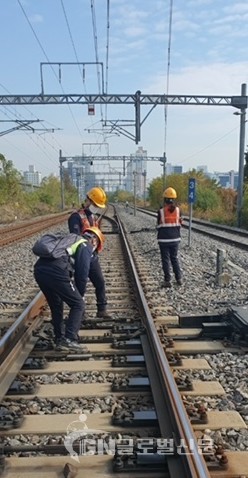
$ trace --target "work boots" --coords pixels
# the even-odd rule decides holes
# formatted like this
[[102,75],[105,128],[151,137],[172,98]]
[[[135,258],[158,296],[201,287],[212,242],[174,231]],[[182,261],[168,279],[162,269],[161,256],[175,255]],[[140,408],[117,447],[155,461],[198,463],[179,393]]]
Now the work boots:
[[164,281],[161,285],[162,288],[171,288],[172,286],[170,281]]
[[112,319],[112,317],[106,309],[104,310],[98,310],[97,313],[97,318],[108,319]]

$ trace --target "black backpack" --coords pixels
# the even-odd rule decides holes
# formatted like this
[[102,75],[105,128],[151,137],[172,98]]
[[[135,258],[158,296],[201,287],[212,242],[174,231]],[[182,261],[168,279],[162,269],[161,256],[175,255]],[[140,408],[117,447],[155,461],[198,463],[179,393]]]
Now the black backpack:
[[56,234],[49,233],[44,235],[36,241],[32,249],[33,253],[38,256],[42,258],[53,259],[57,259],[67,255],[71,256],[75,249],[70,247],[74,244],[78,243],[87,243],[87,240],[83,238],[79,235],[73,233],[67,234],[58,233]]

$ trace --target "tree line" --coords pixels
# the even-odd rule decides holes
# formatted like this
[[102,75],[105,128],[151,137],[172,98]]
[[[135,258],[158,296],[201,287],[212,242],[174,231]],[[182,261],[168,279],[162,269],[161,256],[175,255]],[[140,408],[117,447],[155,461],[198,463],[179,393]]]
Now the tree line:
[[[211,179],[206,175],[193,169],[186,173],[169,175],[165,179],[161,176],[153,179],[149,185],[146,197],[146,205],[153,209],[157,209],[162,205],[163,189],[170,186],[176,189],[180,206],[184,215],[188,215],[188,183],[190,178],[196,178],[196,200],[193,206],[194,216],[218,223],[223,223],[236,226],[237,190],[222,188],[215,179]],[[12,221],[14,217],[20,218],[57,212],[61,209],[61,188],[60,179],[54,175],[43,178],[40,187],[30,192],[25,191],[23,184],[23,178],[20,172],[14,168],[12,161],[6,159],[4,155],[0,154],[0,211],[3,222]],[[78,191],[73,185],[69,176],[65,172],[64,179],[64,194],[65,208],[71,208],[73,204],[78,205]],[[248,151],[245,155],[244,178],[244,189],[242,215],[242,227],[248,228]],[[110,193],[106,191],[109,202],[134,202],[133,193],[122,190],[118,190]],[[136,198],[137,205],[144,205],[144,198]]]

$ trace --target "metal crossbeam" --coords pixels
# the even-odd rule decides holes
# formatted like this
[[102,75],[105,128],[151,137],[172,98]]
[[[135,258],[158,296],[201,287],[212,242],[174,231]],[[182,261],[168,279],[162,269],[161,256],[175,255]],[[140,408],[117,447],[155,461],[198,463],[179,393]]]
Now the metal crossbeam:
[[188,105],[223,106],[232,106],[238,108],[247,108],[247,96],[220,96],[198,95],[143,95],[138,91],[137,93],[124,95],[112,94],[89,94],[81,95],[75,94],[53,95],[0,95],[0,105],[25,105],[58,104],[137,104],[137,102],[141,105]]
[[69,161],[71,160],[77,162],[81,160],[84,162],[88,160],[90,161],[91,160],[95,161],[99,160],[100,161],[104,160],[108,161],[112,161],[116,160],[121,161],[137,161],[135,160],[140,159],[143,161],[161,161],[165,158],[161,157],[155,156],[137,156],[113,155],[115,156],[107,155],[101,155],[97,156],[93,155],[77,156],[68,156],[59,158],[65,161]]

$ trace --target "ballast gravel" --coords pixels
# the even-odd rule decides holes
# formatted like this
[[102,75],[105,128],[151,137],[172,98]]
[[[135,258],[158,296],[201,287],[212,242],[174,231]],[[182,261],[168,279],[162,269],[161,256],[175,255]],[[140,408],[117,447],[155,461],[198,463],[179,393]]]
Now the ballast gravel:
[[[134,256],[139,256],[146,265],[149,271],[147,275],[155,279],[157,285],[155,293],[153,285],[150,290],[151,300],[160,306],[164,306],[170,315],[200,313],[223,313],[232,305],[248,305],[248,254],[241,250],[194,232],[191,233],[191,248],[188,247],[188,233],[187,229],[182,229],[182,239],[179,255],[183,273],[183,285],[179,288],[173,280],[171,289],[162,289],[163,275],[160,254],[156,237],[156,220],[137,211],[135,217],[131,209],[128,213],[122,205],[117,205],[117,209],[128,235],[128,240]],[[186,400],[204,403],[209,409],[230,410],[238,411],[248,426],[248,366],[248,354],[241,355],[226,352],[218,354],[199,354],[199,358],[206,358],[213,371],[185,372],[189,378],[197,378],[197,373],[202,380],[218,380],[226,391],[226,397],[198,397],[193,399],[186,396]],[[33,275],[33,266],[36,259],[31,251],[36,235],[24,241],[1,249],[0,266],[2,272],[0,286],[0,318],[2,310],[18,307],[13,301],[20,301],[20,306],[27,302],[27,296],[33,297],[38,290]],[[48,400],[36,400],[28,404],[25,400],[16,401],[5,400],[11,409],[21,409],[25,414],[64,413],[75,413],[83,408],[86,413],[91,413],[111,411],[116,401],[111,395],[102,399],[85,399],[76,400],[68,399],[62,403]],[[248,450],[248,430],[223,429],[215,432],[210,433],[216,442],[224,444],[226,448],[234,450]],[[217,249],[225,250],[227,254],[227,261],[224,269],[229,278],[226,284],[220,287],[216,285],[215,277]],[[118,403],[123,409],[144,409],[153,407],[152,403],[135,402],[132,407],[126,397]],[[104,375],[92,377],[91,381],[104,381],[110,377]],[[56,231],[64,229],[56,226]],[[146,292],[149,296],[149,284]],[[2,315],[1,323],[6,316]],[[75,376],[71,380],[80,378]]]

